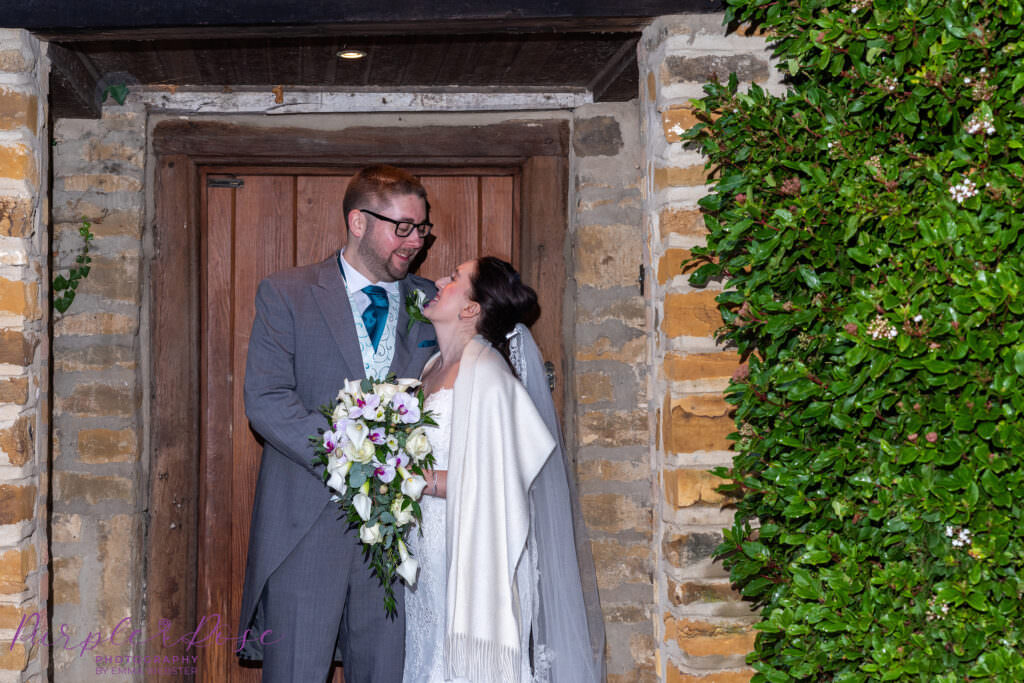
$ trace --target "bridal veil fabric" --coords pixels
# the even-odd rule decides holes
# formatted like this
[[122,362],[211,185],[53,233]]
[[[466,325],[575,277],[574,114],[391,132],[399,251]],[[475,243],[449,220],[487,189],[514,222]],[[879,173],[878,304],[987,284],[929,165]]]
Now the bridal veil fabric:
[[552,681],[556,683],[589,683],[603,680],[604,631],[598,603],[592,561],[570,481],[560,435],[539,351],[525,327],[519,326],[512,344],[522,384],[512,375],[500,354],[479,336],[465,347],[455,385],[452,430],[453,435],[448,477],[447,530],[448,562],[444,654],[446,675],[484,682]]

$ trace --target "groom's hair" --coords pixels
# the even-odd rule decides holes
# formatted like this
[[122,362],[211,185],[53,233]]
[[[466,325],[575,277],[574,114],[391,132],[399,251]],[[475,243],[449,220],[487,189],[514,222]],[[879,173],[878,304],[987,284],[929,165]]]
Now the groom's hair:
[[417,177],[402,169],[386,165],[377,165],[364,168],[355,174],[348,183],[343,202],[343,210],[347,227],[347,217],[352,210],[363,209],[379,209],[391,198],[404,195],[416,195],[423,199],[427,206],[427,214],[429,218],[429,204],[426,190]]

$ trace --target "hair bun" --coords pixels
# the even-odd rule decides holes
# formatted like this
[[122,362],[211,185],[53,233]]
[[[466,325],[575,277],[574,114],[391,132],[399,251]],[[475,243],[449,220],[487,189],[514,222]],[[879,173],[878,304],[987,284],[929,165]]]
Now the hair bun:
[[493,345],[506,352],[507,340],[506,335],[520,322],[530,327],[536,320],[540,313],[536,292],[522,281],[520,275],[508,262],[492,256],[477,258],[475,275],[471,278],[472,288],[471,298],[481,305],[481,316],[476,330]]

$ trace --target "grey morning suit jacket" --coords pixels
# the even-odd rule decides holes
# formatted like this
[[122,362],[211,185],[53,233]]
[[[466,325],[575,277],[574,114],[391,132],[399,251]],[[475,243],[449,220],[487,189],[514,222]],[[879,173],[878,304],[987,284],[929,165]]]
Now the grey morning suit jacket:
[[[244,390],[246,412],[253,429],[265,440],[253,509],[239,632],[256,627],[257,639],[248,639],[242,658],[262,659],[259,601],[267,580],[328,505],[334,505],[321,476],[321,467],[310,466],[314,453],[307,438],[328,425],[318,407],[333,403],[345,380],[365,377],[350,304],[335,255],[320,263],[275,273],[260,282],[255,301],[255,317],[249,344]],[[407,335],[409,319],[404,300],[414,288],[423,290],[430,299],[437,290],[430,281],[412,274],[400,282],[401,297],[396,347],[391,369],[398,377],[418,377],[427,359],[437,350],[433,327],[417,321]],[[348,533],[345,522],[339,519],[339,533]],[[325,624],[323,628],[337,628],[338,624]]]

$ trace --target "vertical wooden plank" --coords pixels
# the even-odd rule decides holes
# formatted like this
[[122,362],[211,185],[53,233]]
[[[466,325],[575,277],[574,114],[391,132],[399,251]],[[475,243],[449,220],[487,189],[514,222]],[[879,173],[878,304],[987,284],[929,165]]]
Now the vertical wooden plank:
[[564,157],[531,157],[523,167],[522,188],[521,264],[519,269],[524,280],[536,290],[541,308],[541,316],[531,329],[545,359],[554,364],[556,379],[554,396],[556,407],[564,420],[564,405],[572,390],[568,373],[568,363],[563,350],[563,305],[567,282],[564,250],[567,231],[568,164]]
[[435,240],[422,266],[418,269],[417,274],[435,281],[448,274],[459,264],[478,255],[480,242],[479,227],[479,202],[478,179],[474,176],[437,176],[421,175],[420,179],[427,191],[431,209],[430,218],[434,225]]
[[234,263],[233,282],[232,361],[219,371],[234,378],[232,389],[233,416],[230,424],[233,435],[233,451],[223,453],[223,457],[233,457],[233,469],[231,497],[231,547],[224,550],[229,558],[232,587],[230,623],[237,623],[240,610],[252,507],[261,455],[261,449],[252,432],[245,414],[243,393],[246,355],[254,314],[254,298],[260,280],[271,273],[293,266],[295,261],[294,222],[295,211],[294,176],[243,176],[244,185],[237,190],[233,245]]
[[[199,506],[199,557],[197,573],[197,597],[200,618],[218,613],[224,621],[230,620],[233,572],[223,571],[229,565],[223,551],[231,546],[231,527],[232,511],[229,485],[232,479],[232,461],[223,455],[232,452],[232,431],[223,427],[233,422],[233,376],[224,376],[220,369],[232,367],[232,249],[235,190],[230,188],[205,188],[205,176],[199,192],[205,192],[203,216],[206,222],[200,251],[203,277],[200,308],[202,336],[201,389],[200,412],[202,416],[199,476],[206,485],[200,487]],[[210,647],[198,649],[197,679],[210,682],[227,680],[235,658],[230,647]],[[224,625],[236,629],[237,619]]]
[[[154,407],[150,444],[151,454],[149,512],[147,535],[147,626],[150,636],[146,645],[146,655],[162,658],[185,655],[182,645],[169,642],[165,649],[160,636],[165,620],[175,632],[195,624],[196,508],[197,483],[195,461],[198,445],[198,406],[194,395],[198,382],[199,360],[196,291],[198,280],[196,221],[197,200],[192,191],[197,181],[195,168],[186,155],[168,155],[161,158],[156,172],[155,255],[152,272],[152,357],[153,379],[150,402]],[[186,681],[186,675],[160,675],[159,670],[148,681]]]
[[351,176],[337,176],[319,175],[317,176],[299,176],[297,180],[296,255],[297,265],[319,262],[345,245],[347,233],[342,205],[344,194]]
[[513,263],[512,239],[514,228],[513,201],[513,176],[484,176],[480,178],[481,190],[481,223],[480,227],[481,239],[480,255],[492,255]]

